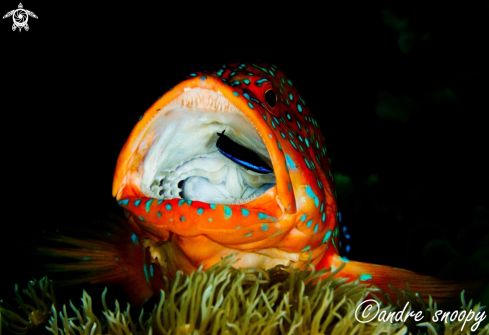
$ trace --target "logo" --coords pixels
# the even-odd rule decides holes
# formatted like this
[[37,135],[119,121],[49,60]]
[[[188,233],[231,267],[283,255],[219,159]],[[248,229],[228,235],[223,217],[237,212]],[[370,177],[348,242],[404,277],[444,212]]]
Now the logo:
[[12,30],[14,31],[18,28],[20,33],[23,27],[27,32],[29,29],[29,27],[27,23],[28,21],[28,17],[30,16],[37,19],[38,18],[33,12],[23,9],[23,5],[19,2],[18,8],[11,11],[4,15],[3,18],[4,19],[9,17],[12,16],[13,20]]

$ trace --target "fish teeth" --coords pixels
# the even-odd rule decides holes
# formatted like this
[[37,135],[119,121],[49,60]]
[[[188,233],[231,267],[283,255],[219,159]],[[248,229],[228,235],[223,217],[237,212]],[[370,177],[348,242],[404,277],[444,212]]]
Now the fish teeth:
[[181,106],[193,109],[206,110],[216,112],[220,112],[239,111],[234,105],[219,92],[215,92],[208,90],[199,88],[195,88],[191,89],[186,88],[182,94],[167,105],[169,107],[177,106]]

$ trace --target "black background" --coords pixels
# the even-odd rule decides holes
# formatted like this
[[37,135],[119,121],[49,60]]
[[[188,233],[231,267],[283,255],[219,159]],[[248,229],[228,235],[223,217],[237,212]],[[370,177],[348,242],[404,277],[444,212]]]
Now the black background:
[[[112,178],[118,153],[139,116],[163,93],[193,71],[213,70],[230,61],[262,59],[274,63],[292,79],[321,125],[332,161],[338,188],[340,209],[351,236],[351,259],[401,267],[434,275],[468,278],[489,273],[489,220],[487,115],[489,111],[488,76],[489,2],[395,1],[346,2],[342,4],[301,5],[287,6],[282,2],[259,4],[247,2],[224,6],[214,4],[162,3],[163,8],[146,3],[129,6],[90,5],[54,7],[31,1],[22,4],[40,18],[29,18],[30,31],[11,32],[11,18],[0,20],[1,56],[2,166],[3,184],[1,231],[3,296],[12,290],[15,281],[24,286],[32,264],[20,242],[30,236],[72,225],[80,225],[118,210],[111,193]],[[0,9],[5,13],[17,7],[17,3],[4,1]]]

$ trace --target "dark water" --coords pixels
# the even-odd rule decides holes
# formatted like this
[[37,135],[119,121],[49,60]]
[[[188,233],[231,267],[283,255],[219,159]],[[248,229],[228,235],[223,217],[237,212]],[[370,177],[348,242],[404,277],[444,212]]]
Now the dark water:
[[[24,4],[25,8],[37,13],[39,20],[29,19],[30,31],[19,33],[10,31],[11,22],[2,21],[1,32],[3,144],[2,281],[0,297],[9,296],[15,281],[22,285],[29,279],[30,260],[19,243],[25,236],[85,223],[118,210],[111,196],[112,175],[119,151],[138,118],[161,94],[195,70],[211,70],[229,61],[261,58],[273,62],[293,80],[320,123],[326,139],[338,185],[340,207],[350,240],[350,259],[402,267],[434,275],[463,278],[478,277],[489,273],[489,171],[486,115],[489,111],[487,38],[489,31],[489,4],[483,0],[451,7],[446,3],[399,2],[375,1],[368,6],[358,3],[326,8],[277,6],[273,9],[257,8],[185,8],[180,11],[152,8],[74,7],[54,8],[35,3]],[[4,12],[18,6],[13,3]]]

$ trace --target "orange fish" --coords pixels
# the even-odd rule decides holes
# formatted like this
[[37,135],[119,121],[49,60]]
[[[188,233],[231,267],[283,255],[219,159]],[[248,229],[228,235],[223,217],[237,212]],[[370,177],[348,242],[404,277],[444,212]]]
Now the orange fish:
[[[162,274],[172,278],[179,269],[189,273],[202,266],[206,269],[227,255],[237,254],[236,267],[270,268],[278,264],[303,268],[308,260],[317,268],[337,268],[343,263],[347,263],[338,276],[373,284],[390,293],[388,284],[403,289],[408,281],[412,291],[441,300],[458,295],[463,287],[459,284],[391,267],[350,261],[339,256],[339,222],[335,186],[324,138],[318,123],[294,85],[276,66],[263,63],[232,63],[212,72],[196,72],[161,96],[145,113],[133,129],[118,158],[113,183],[113,195],[124,209],[131,231],[112,235],[112,243],[99,248],[87,260],[86,268],[97,269],[103,263],[108,272],[104,275],[94,275],[88,279],[93,282],[125,278],[133,301],[142,303],[162,287]],[[81,251],[71,251],[74,258],[85,255]],[[72,241],[79,246],[88,247],[82,240]]]

